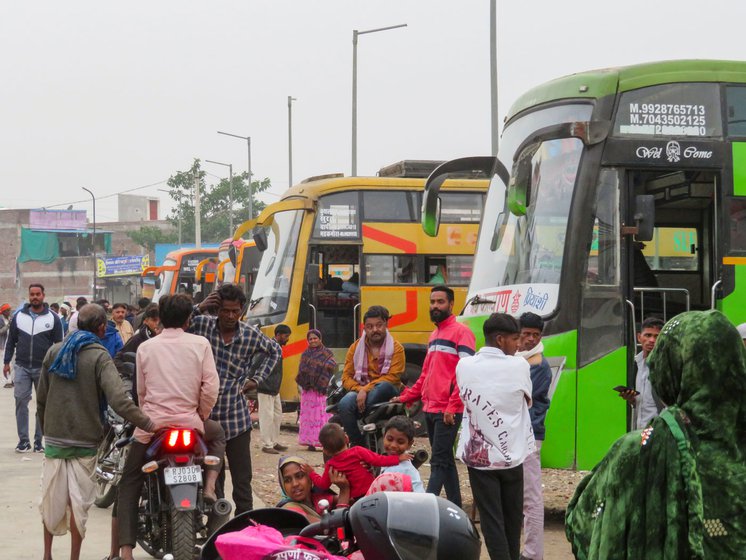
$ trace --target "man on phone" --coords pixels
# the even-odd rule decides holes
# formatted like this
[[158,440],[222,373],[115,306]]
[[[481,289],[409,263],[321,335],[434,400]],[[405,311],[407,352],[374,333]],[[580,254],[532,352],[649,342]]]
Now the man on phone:
[[[217,401],[209,418],[220,423],[225,431],[226,443],[225,452],[230,468],[236,515],[253,509],[252,482],[252,467],[250,451],[252,424],[246,394],[253,390],[269,376],[282,354],[281,347],[263,334],[260,330],[239,320],[247,297],[237,284],[225,284],[209,295],[198,305],[194,307],[190,332],[207,338],[214,354],[220,385]],[[224,498],[225,467],[217,480],[217,497]],[[261,361],[254,362],[254,356],[258,353],[265,355]],[[215,310],[216,316],[205,314]]]
[[655,346],[659,334],[663,326],[663,321],[656,317],[649,317],[643,321],[641,331],[636,337],[643,350],[635,356],[637,371],[635,385],[635,390],[630,389],[620,392],[620,397],[625,399],[633,408],[632,425],[632,430],[644,429],[659,413],[660,409],[649,379],[649,372],[647,364],[647,358]]

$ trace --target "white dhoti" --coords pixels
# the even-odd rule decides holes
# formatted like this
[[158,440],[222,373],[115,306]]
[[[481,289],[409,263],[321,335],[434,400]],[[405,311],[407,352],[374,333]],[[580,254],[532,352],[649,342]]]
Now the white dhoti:
[[57,459],[45,457],[43,465],[41,485],[42,489],[42,497],[40,505],[40,510],[45,528],[53,535],[63,535],[70,529],[70,511],[74,516],[76,527],[81,536],[85,537],[85,528],[89,510],[95,499],[96,485],[94,479],[96,460],[95,456],[69,459]]

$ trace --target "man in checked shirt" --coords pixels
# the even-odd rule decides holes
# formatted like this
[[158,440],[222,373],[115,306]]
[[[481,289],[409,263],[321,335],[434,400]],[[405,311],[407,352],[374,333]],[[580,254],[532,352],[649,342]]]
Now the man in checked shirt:
[[[252,509],[253,503],[251,484],[252,468],[250,452],[251,418],[245,393],[255,389],[258,383],[267,377],[281,356],[281,349],[256,328],[240,321],[241,313],[247,299],[241,288],[234,284],[224,284],[194,308],[190,332],[205,337],[211,344],[220,381],[219,395],[210,417],[222,425],[226,436],[225,454],[230,466],[236,515]],[[219,477],[216,490],[218,497],[224,497],[225,472],[223,468]],[[265,358],[252,366],[252,358],[257,353],[263,354]],[[208,315],[204,312],[217,310],[217,316]]]

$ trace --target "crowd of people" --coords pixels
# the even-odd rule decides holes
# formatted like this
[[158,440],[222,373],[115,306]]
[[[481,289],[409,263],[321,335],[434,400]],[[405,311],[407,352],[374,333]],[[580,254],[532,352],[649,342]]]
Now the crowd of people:
[[[204,497],[209,502],[225,497],[226,458],[229,464],[236,515],[253,509],[251,440],[252,418],[246,395],[258,395],[261,452],[279,455],[278,474],[283,507],[303,514],[310,521],[319,520],[321,499],[341,508],[378,489],[442,494],[456,506],[463,505],[456,458],[465,464],[489,558],[543,559],[543,505],[540,454],[552,375],[542,344],[544,322],[539,315],[492,313],[482,325],[484,344],[477,352],[474,332],[454,318],[454,291],[443,284],[430,288],[430,318],[434,323],[420,377],[411,387],[404,388],[405,348],[388,331],[388,309],[374,305],[363,314],[363,334],[348,349],[342,369],[342,383],[347,392],[339,404],[339,424],[331,422],[326,409],[327,388],[338,367],[319,330],[309,329],[295,380],[300,390],[299,447],[324,452],[324,472],[316,473],[307,460],[280,444],[282,349],[293,334],[287,325],[276,325],[273,339],[240,319],[247,299],[240,287],[226,283],[197,305],[184,293],[162,297],[157,305],[141,299],[138,309],[102,300],[46,305],[43,285],[31,284],[27,303],[14,312],[8,304],[0,306],[0,343],[4,348],[4,374],[15,394],[19,452],[44,453],[41,511],[44,530],[44,559],[50,560],[53,537],[71,531],[71,559],[79,558],[88,511],[94,500],[95,451],[103,436],[101,410],[105,403],[137,427],[124,469],[113,514],[110,559],[132,560],[145,453],[154,432],[174,424],[198,430],[219,464],[205,468]],[[618,387],[620,395],[632,408],[633,432],[619,440],[579,488],[568,509],[567,532],[577,558],[644,558],[716,557],[746,539],[744,517],[746,410],[740,400],[746,381],[746,326],[735,328],[719,312],[681,314],[665,325],[657,318],[644,319],[638,338],[635,387]],[[384,426],[382,455],[364,448],[358,421],[373,405],[389,401],[410,404],[421,401],[431,450],[430,475],[425,484],[410,459],[416,428],[409,416],[395,416]],[[123,384],[120,364],[134,354],[137,367],[131,391]],[[34,387],[37,399],[37,418],[33,442],[29,434],[29,404]],[[726,472],[729,500],[718,500],[713,492]],[[700,344],[703,333],[713,337],[711,344]],[[380,467],[380,477],[375,480],[370,467]],[[655,532],[656,523],[669,529]]]

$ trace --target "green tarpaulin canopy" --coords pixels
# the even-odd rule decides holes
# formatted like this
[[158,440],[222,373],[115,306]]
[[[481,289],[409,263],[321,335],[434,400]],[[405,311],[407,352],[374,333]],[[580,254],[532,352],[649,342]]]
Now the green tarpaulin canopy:
[[59,257],[59,244],[56,232],[35,231],[25,228],[21,228],[21,250],[18,262],[37,261],[47,263],[51,263]]

